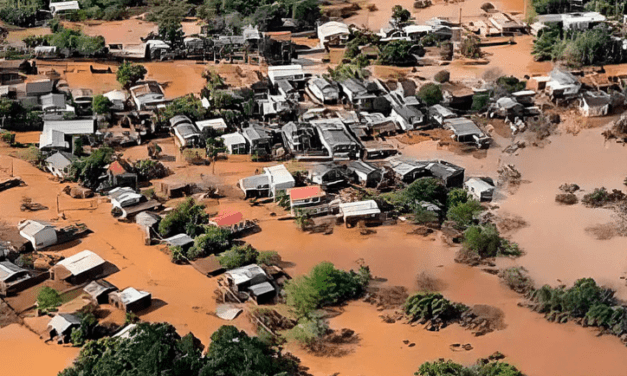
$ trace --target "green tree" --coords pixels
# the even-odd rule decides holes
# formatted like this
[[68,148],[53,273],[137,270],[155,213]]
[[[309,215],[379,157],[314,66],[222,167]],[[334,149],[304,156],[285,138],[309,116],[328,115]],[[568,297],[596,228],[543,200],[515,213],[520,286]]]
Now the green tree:
[[462,55],[468,58],[481,58],[482,54],[480,47],[480,42],[478,38],[473,36],[470,36],[463,39],[460,45],[460,51]]
[[116,73],[116,77],[118,82],[125,88],[129,88],[133,86],[139,81],[143,80],[147,72],[146,68],[142,65],[138,64],[133,64],[129,62],[125,62],[121,64]]
[[396,26],[399,26],[409,21],[411,17],[411,13],[400,5],[395,5],[392,9],[392,14],[391,18],[393,22]]
[[167,43],[173,48],[184,48],[184,41],[183,41],[185,34],[183,31],[182,26],[180,21],[170,19],[166,19],[159,23],[158,30],[159,38]]
[[480,112],[486,110],[490,102],[490,94],[488,93],[478,93],[473,95],[472,100],[471,111],[476,112]]
[[39,292],[37,298],[37,306],[39,311],[46,313],[56,309],[56,307],[60,306],[62,302],[62,299],[58,291],[54,289],[47,286],[44,286]]
[[95,96],[94,96],[92,100],[92,108],[94,113],[100,115],[104,115],[109,113],[113,104],[108,97],[103,96],[105,95],[100,94]]
[[443,99],[443,95],[440,86],[436,84],[432,83],[428,83],[422,86],[421,86],[418,92],[417,97],[423,101],[427,106],[431,106],[440,103]]
[[462,313],[469,308],[461,303],[452,303],[441,294],[433,292],[426,292],[422,291],[408,297],[403,307],[405,313],[412,321],[419,320],[440,320],[445,323],[450,321],[459,319]]
[[455,227],[461,230],[463,230],[470,226],[473,222],[475,218],[483,209],[483,208],[479,202],[475,200],[470,200],[466,202],[460,202],[449,208],[447,215],[447,219],[452,221],[455,223]]
[[206,117],[207,111],[202,105],[202,101],[191,94],[177,98],[171,102],[162,111],[164,119],[169,119],[177,115],[184,115],[188,117],[193,121],[198,121],[203,119]]
[[70,169],[70,175],[76,180],[80,181],[85,186],[89,188],[95,188],[98,184],[99,178],[104,171],[104,167],[113,161],[114,149],[104,146],[94,151],[87,157],[73,162],[73,163]]
[[201,233],[204,229],[203,225],[207,223],[209,218],[208,214],[204,211],[205,207],[204,205],[197,205],[192,197],[191,197],[178,205],[175,210],[168,213],[159,224],[159,232],[162,236],[166,237],[182,233],[184,233],[194,237]]
[[466,203],[469,199],[470,201],[470,197],[468,194],[465,189],[459,188],[454,188],[450,190],[449,190],[447,194],[447,199],[446,203],[448,208],[449,208],[461,203]]
[[476,225],[470,226],[464,233],[464,238],[463,243],[466,248],[477,253],[481,258],[503,256],[519,256],[521,252],[516,244],[512,243],[501,237],[495,225],[489,224],[484,226]]
[[447,200],[447,193],[446,189],[438,179],[429,177],[417,179],[403,190],[382,196],[387,202],[395,206],[396,209],[406,213],[415,211],[422,202],[426,202],[434,204],[441,208],[444,208]]
[[231,243],[230,239],[231,235],[231,231],[215,226],[209,226],[205,228],[205,233],[198,236],[194,239],[194,244],[190,249],[187,254],[190,260],[212,254],[220,253],[229,247]]
[[275,251],[261,251],[258,256],[257,259],[257,263],[263,265],[271,266],[274,265],[278,265],[281,261],[281,256]]
[[[414,65],[416,62],[416,57],[411,53],[415,46],[412,42],[403,40],[395,40],[386,44],[381,48],[379,56],[379,63],[383,65],[405,66],[410,65]],[[423,52],[422,51],[415,51],[417,52]]]
[[260,252],[257,251],[249,245],[245,245],[243,246],[234,246],[230,249],[222,253],[218,258],[220,265],[226,269],[232,269],[237,268],[251,264],[256,263]]

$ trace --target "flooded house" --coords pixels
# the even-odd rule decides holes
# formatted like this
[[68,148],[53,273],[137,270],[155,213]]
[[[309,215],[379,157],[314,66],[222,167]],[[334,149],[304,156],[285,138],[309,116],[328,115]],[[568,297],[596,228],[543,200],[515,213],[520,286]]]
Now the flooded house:
[[121,159],[118,159],[109,164],[106,171],[107,177],[107,183],[102,185],[102,189],[108,189],[114,187],[129,187],[135,189],[138,187],[138,175],[133,171],[133,167],[127,162]]
[[117,208],[119,209],[135,205],[139,203],[143,200],[144,196],[136,192],[134,188],[126,187],[117,187],[108,192],[108,195],[113,208]]
[[276,297],[276,290],[273,285],[269,281],[269,277],[261,267],[255,264],[251,264],[246,266],[230,270],[225,273],[225,278],[229,289],[235,294],[244,299],[250,296],[259,304],[271,302]]
[[452,138],[457,142],[476,145],[479,148],[488,148],[491,140],[472,120],[465,118],[452,118],[444,121],[443,128],[453,131],[453,135]]
[[104,271],[105,261],[99,256],[93,252],[88,250],[84,250],[59,262],[50,269],[50,275],[51,279],[59,281],[65,281],[71,284],[77,285],[96,278],[102,275]]
[[411,130],[418,129],[424,121],[424,114],[416,107],[411,105],[393,106],[390,117],[395,121],[399,128],[405,131]]
[[52,149],[61,150],[73,147],[72,140],[72,136],[93,135],[96,131],[96,123],[94,119],[76,119],[74,120],[44,120],[43,130],[40,136],[39,145],[39,149]]
[[234,132],[236,133],[225,134],[219,137],[223,140],[225,146],[227,149],[229,154],[247,154],[247,141],[245,137],[239,132]]
[[272,66],[268,67],[268,77],[272,85],[277,85],[280,80],[285,80],[296,86],[298,89],[304,88],[305,83],[311,76],[311,74],[306,74],[303,69],[302,65],[295,64],[293,65],[284,65]]
[[359,160],[351,161],[347,166],[348,173],[353,176],[354,182],[361,185],[368,187],[374,187],[378,186],[381,181],[383,177],[383,173],[381,169],[370,163]]
[[611,102],[612,100],[610,95],[606,93],[601,91],[597,92],[586,91],[581,94],[579,101],[579,110],[582,115],[586,117],[598,117],[607,116],[610,110]]
[[56,228],[49,223],[33,220],[26,220],[18,225],[18,229],[21,236],[32,244],[33,249],[37,251],[50,246],[57,244],[58,240]]
[[421,177],[427,176],[426,169],[426,163],[416,161],[412,161],[402,158],[395,157],[389,160],[389,164],[395,175],[398,180],[404,183],[409,184]]
[[331,82],[325,78],[321,77],[315,77],[308,81],[307,86],[308,93],[309,93],[319,102],[325,104],[335,104],[338,102],[340,93],[337,84]]
[[398,154],[398,150],[391,143],[382,141],[361,141],[364,148],[363,159],[382,159],[390,157]]
[[494,104],[490,109],[491,115],[494,116],[494,115],[512,120],[516,118],[521,118],[524,114],[524,106],[516,101],[515,99],[508,97],[500,97]]
[[440,180],[445,187],[449,188],[458,187],[462,187],[464,180],[464,174],[465,170],[464,168],[443,160],[435,160],[437,161],[418,162],[426,164],[425,169],[430,172],[430,176],[434,177]]
[[310,186],[294,188],[290,189],[288,192],[290,199],[291,215],[294,216],[301,214],[316,215],[327,214],[330,208],[326,202],[326,194],[322,187],[317,185],[315,186]]
[[294,178],[284,165],[280,164],[282,165],[278,165],[264,168],[264,173],[268,176],[270,185],[270,192],[273,197],[277,197],[278,192],[284,192],[288,189],[295,187],[295,182]]
[[524,106],[529,106],[534,104],[534,99],[536,92],[532,90],[521,90],[523,91],[518,91],[511,94],[513,99]]
[[546,84],[546,93],[552,98],[567,98],[576,96],[579,92],[582,86],[579,80],[571,73],[555,67],[550,73],[550,80]]
[[227,131],[228,127],[226,123],[223,118],[214,118],[216,119],[211,119],[199,121],[198,120],[195,124],[197,128],[201,133],[205,133],[205,129],[210,129],[214,132],[219,134],[223,134]]
[[348,103],[352,104],[355,109],[367,111],[372,111],[375,107],[375,101],[377,96],[374,90],[369,90],[368,83],[362,80],[354,78],[350,78],[339,82],[341,90],[341,95],[343,103],[347,104]]
[[[362,139],[384,135],[394,135],[397,131],[397,123],[392,116],[387,117],[380,113],[376,112],[372,113],[364,112],[360,112],[359,116],[360,120],[359,124],[364,126],[366,134],[364,137],[360,136]],[[351,130],[355,128],[351,126]]]
[[111,111],[124,111],[126,108],[126,104],[129,97],[127,92],[120,90],[115,90],[102,94],[112,102]]
[[156,81],[148,81],[134,86],[129,89],[133,102],[138,111],[153,110],[157,109],[160,106],[165,105],[170,102],[165,97],[164,91]]
[[193,147],[199,144],[201,134],[193,124],[191,122],[187,123],[181,123],[173,127],[173,131],[178,145],[182,148]]
[[118,290],[116,286],[107,281],[103,279],[99,279],[91,282],[84,287],[83,291],[90,297],[91,301],[97,304],[108,304],[109,293]]
[[40,104],[43,112],[43,116],[44,120],[62,120],[64,115],[69,114],[75,114],[75,108],[66,103],[65,94],[50,94],[44,95],[39,98]]
[[344,168],[334,163],[318,163],[310,168],[308,171],[308,180],[314,184],[321,186],[325,189],[331,189],[346,183],[346,172]]
[[129,287],[121,291],[114,291],[109,293],[108,296],[109,304],[126,312],[138,312],[147,308],[152,304],[152,295],[148,292],[144,291],[140,291],[132,287]]
[[361,149],[359,142],[347,131],[346,127],[341,120],[336,118],[337,119],[326,119],[312,120],[311,122],[317,129],[320,141],[330,156],[336,159],[354,159],[358,157]]
[[186,250],[191,247],[194,243],[194,239],[188,235],[183,233],[182,234],[178,234],[162,240],[162,243],[166,244],[170,247],[179,247],[184,250]]
[[45,168],[50,172],[56,177],[60,179],[64,179],[67,178],[70,172],[70,169],[74,161],[78,160],[78,157],[71,153],[62,151],[58,151],[53,154],[45,159]]
[[331,47],[337,47],[345,45],[348,41],[350,34],[349,26],[341,22],[334,21],[330,21],[322,24],[319,24],[317,28],[317,35],[320,42],[320,46],[328,50],[330,46]]
[[290,152],[294,154],[305,153],[321,149],[321,145],[315,128],[312,124],[304,122],[289,122],[281,128],[281,132],[283,143]]
[[492,201],[493,195],[495,190],[495,186],[486,179],[476,178],[469,178],[464,184],[464,189],[476,200],[481,202],[488,201]]
[[451,119],[458,116],[450,109],[439,104],[429,107],[428,111],[430,118],[436,121],[439,125],[443,125],[446,120]]
[[29,286],[29,284],[31,277],[28,271],[16,265],[9,261],[0,261],[0,295],[6,296],[14,294]]
[[371,224],[380,222],[380,216],[381,212],[377,204],[374,200],[368,200],[364,201],[341,203],[339,206],[340,214],[344,221],[346,227],[352,227],[358,223],[356,222],[363,221],[368,224]]
[[272,134],[265,129],[258,126],[253,125],[242,129],[241,134],[246,139],[247,145],[247,149],[251,155],[265,156],[271,153],[273,139]]
[[57,313],[48,323],[47,327],[47,331],[49,335],[50,340],[57,338],[57,343],[62,344],[69,343],[71,338],[71,334],[74,329],[78,329],[81,325],[81,321],[79,317],[73,314],[63,313]]
[[49,7],[51,13],[53,17],[59,15],[67,13],[71,13],[80,10],[79,1],[61,1],[59,2],[50,2]]
[[90,89],[79,88],[77,89],[73,89],[69,92],[71,92],[73,102],[77,105],[77,107],[83,110],[87,110],[91,109],[93,98],[93,91]]
[[264,173],[248,177],[241,179],[238,183],[239,188],[244,192],[244,199],[262,197],[268,197],[270,194],[270,180],[269,176]]

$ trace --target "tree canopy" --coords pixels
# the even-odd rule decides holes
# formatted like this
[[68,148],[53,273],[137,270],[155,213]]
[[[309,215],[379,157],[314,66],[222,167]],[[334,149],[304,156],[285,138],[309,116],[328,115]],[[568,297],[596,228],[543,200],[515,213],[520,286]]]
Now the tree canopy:
[[92,100],[92,106],[93,112],[100,115],[107,114],[109,113],[113,104],[110,100],[110,99],[101,94],[94,96]]
[[123,87],[128,89],[134,85],[139,81],[143,80],[147,72],[146,68],[140,64],[134,64],[129,62],[125,62],[121,64],[116,73],[117,80]]
[[443,94],[440,86],[434,83],[428,83],[422,86],[421,86],[416,96],[423,101],[426,105],[431,106],[440,103],[443,99]]
[[185,233],[190,236],[194,237],[203,232],[204,228],[203,225],[207,223],[209,218],[208,214],[204,210],[205,206],[196,204],[193,198],[191,197],[178,205],[175,209],[167,214],[159,224],[159,233],[165,237],[172,236],[178,234]]

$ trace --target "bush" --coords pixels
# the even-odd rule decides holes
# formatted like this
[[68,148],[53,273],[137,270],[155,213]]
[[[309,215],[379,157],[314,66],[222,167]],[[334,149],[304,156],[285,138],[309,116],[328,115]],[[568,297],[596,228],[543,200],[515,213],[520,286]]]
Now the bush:
[[346,272],[335,268],[333,264],[329,262],[324,262],[315,266],[308,275],[301,276],[289,281],[284,288],[286,295],[286,303],[294,310],[298,317],[302,317],[309,316],[314,310],[323,306],[334,305],[359,296],[367,286],[371,277],[368,267],[362,267],[356,272],[352,271]]
[[275,251],[261,251],[258,256],[257,259],[257,263],[260,264],[269,266],[278,265],[281,261],[281,256]]
[[237,268],[251,264],[256,263],[260,252],[257,251],[249,245],[245,245],[243,246],[234,246],[230,249],[221,254],[218,258],[221,266],[228,270]]
[[210,226],[205,228],[205,233],[200,235],[195,238],[193,246],[188,250],[187,255],[188,259],[193,260],[197,258],[207,256],[207,255],[219,253],[229,248],[231,244],[231,231],[214,226]]
[[509,288],[519,293],[527,293],[533,289],[533,282],[526,272],[523,267],[511,267],[500,271],[499,276]]
[[516,243],[510,242],[500,236],[495,226],[490,224],[484,226],[476,225],[469,227],[464,233],[463,245],[468,249],[478,254],[481,258],[485,258],[501,256],[520,256],[522,253]]
[[419,292],[407,298],[403,308],[405,314],[413,321],[420,320],[423,322],[434,320],[440,321],[445,323],[459,319],[462,313],[469,308],[461,303],[453,303],[444,298],[442,294],[431,292]]
[[475,218],[483,209],[483,208],[479,202],[475,200],[470,200],[466,202],[460,202],[453,206],[448,209],[447,215],[447,219],[455,222],[455,227],[460,230],[463,230],[472,225]]
[[423,101],[427,106],[431,106],[440,103],[443,99],[443,95],[440,86],[436,84],[432,83],[428,83],[420,87],[417,97]]
[[185,201],[178,205],[176,209],[168,213],[159,224],[159,233],[164,237],[166,237],[182,233],[186,233],[190,236],[194,237],[203,231],[203,225],[207,223],[209,218],[208,214],[204,210],[204,205],[197,205],[193,198],[189,198]]
[[457,204],[469,202],[470,197],[466,190],[459,188],[454,188],[449,190],[447,194],[447,199],[446,204],[448,208],[450,208],[457,205]]
[[486,110],[490,102],[490,94],[488,93],[477,93],[479,94],[474,94],[472,98],[473,101],[471,107],[471,111],[476,112],[481,112]]
[[37,298],[37,307],[40,312],[47,313],[56,309],[56,307],[60,306],[62,302],[62,299],[58,291],[50,287],[44,286],[39,292]]
[[110,99],[101,94],[94,96],[92,102],[92,108],[94,113],[100,115],[108,114],[110,111],[113,104],[110,100]]
[[599,188],[596,188],[592,193],[584,195],[582,201],[586,206],[593,207],[602,207],[610,201],[609,196],[610,198],[609,192],[603,187]]
[[80,160],[74,161],[70,169],[70,174],[74,180],[78,180],[85,186],[92,189],[96,188],[99,183],[99,179],[102,175],[104,171],[104,167],[112,162],[114,151],[112,148],[103,146],[93,152],[87,157]]
[[471,36],[463,39],[460,46],[460,51],[463,56],[469,58],[481,58],[482,54],[480,47],[480,42],[478,38]]
[[319,315],[312,314],[310,317],[302,317],[298,320],[298,324],[292,329],[291,333],[295,340],[306,346],[311,346],[328,332],[329,327],[325,320]]
[[171,258],[171,261],[176,264],[180,264],[184,263],[188,261],[186,255],[180,246],[175,246],[173,247],[169,247],[170,254]]
[[511,93],[524,90],[526,87],[526,81],[521,81],[515,77],[511,76],[502,76],[497,79],[496,83],[500,88],[504,89],[507,93]]
[[468,367],[463,366],[450,360],[439,359],[438,361],[428,362],[423,363],[415,374],[415,376],[524,376],[516,367],[509,364],[488,358],[478,360],[476,365]]
[[416,59],[411,52],[415,45],[412,42],[403,40],[394,40],[384,45],[380,50],[378,61],[382,65],[404,66],[411,65],[415,65]]
[[439,72],[434,76],[434,81],[438,82],[439,83],[444,83],[449,81],[450,79],[450,72],[446,70],[443,70]]
[[557,194],[555,198],[555,201],[562,204],[567,205],[573,205],[578,203],[578,199],[576,195],[572,193],[563,193],[561,194]]
[[447,196],[446,188],[441,183],[438,179],[432,178],[419,178],[401,191],[386,194],[381,196],[385,201],[393,205],[397,211],[406,213],[416,211],[422,201],[434,204],[443,209],[446,202]]
[[437,212],[429,210],[421,205],[418,205],[414,211],[414,222],[417,224],[426,224],[439,223],[440,217]]

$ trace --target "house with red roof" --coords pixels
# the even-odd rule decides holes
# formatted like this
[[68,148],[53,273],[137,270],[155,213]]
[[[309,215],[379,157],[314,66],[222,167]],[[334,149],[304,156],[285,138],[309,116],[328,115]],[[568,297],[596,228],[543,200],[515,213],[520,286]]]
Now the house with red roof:
[[305,213],[311,215],[318,215],[327,213],[329,210],[326,193],[319,185],[294,188],[289,190],[291,213],[292,215],[296,215],[299,213]]

